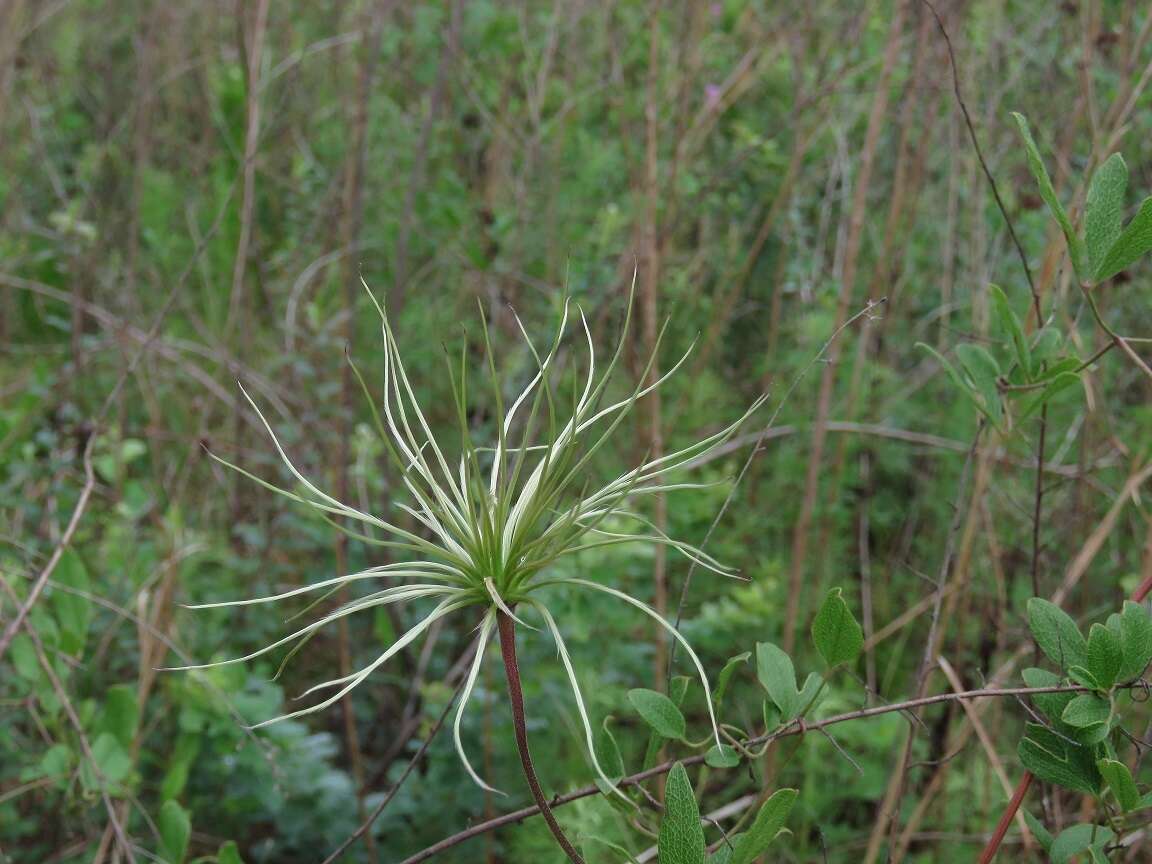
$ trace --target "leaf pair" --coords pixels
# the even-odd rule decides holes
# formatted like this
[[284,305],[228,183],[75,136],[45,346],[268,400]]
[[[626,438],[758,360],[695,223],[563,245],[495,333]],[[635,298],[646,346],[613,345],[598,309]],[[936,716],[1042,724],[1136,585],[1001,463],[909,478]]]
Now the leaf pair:
[[1125,269],[1152,249],[1152,197],[1146,198],[1128,225],[1123,225],[1124,198],[1128,183],[1128,168],[1120,154],[1113,154],[1094,172],[1087,194],[1084,216],[1084,237],[1078,235],[1056,194],[1025,117],[1018,113],[1013,113],[1023,139],[1030,169],[1039,186],[1041,195],[1064,233],[1073,265],[1079,279],[1093,286],[1103,282]]
[[1152,619],[1144,607],[1131,601],[1125,602],[1121,613],[1110,615],[1105,625],[1093,624],[1086,640],[1073,620],[1057,606],[1041,598],[1034,598],[1028,602],[1028,620],[1031,631],[1038,645],[1047,656],[1077,682],[1094,690],[1107,691],[1117,684],[1128,682],[1141,676],[1152,659]]

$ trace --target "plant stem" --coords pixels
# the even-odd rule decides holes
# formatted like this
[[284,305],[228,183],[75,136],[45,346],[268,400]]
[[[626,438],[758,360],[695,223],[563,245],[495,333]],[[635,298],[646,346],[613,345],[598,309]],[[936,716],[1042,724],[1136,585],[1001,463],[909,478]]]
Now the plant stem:
[[516,742],[524,774],[534,799],[550,830],[561,848],[574,864],[585,864],[584,860],[572,845],[557,822],[537,778],[528,745],[523,695],[515,644],[515,624],[511,617],[502,610],[497,610],[497,621],[502,655],[506,674],[509,700],[512,712]]

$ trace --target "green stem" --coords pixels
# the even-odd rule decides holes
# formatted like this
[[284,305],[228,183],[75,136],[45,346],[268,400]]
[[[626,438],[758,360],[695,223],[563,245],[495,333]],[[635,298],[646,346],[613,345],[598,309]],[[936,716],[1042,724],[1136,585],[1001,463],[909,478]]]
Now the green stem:
[[515,624],[511,617],[502,610],[497,610],[497,621],[506,676],[509,700],[512,712],[515,736],[524,774],[534,799],[550,830],[561,848],[573,864],[585,864],[584,860],[572,845],[557,822],[537,778],[528,745],[523,694],[515,644]]

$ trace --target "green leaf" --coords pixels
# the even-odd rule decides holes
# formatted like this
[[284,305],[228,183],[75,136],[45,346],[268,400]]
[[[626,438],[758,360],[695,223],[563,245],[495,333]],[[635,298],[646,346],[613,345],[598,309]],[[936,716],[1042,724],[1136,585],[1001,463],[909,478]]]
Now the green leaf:
[[861,653],[863,642],[863,632],[843,597],[842,589],[834,588],[826,596],[812,623],[811,632],[813,643],[829,667],[853,663]]
[[136,689],[127,685],[115,685],[108,689],[105,696],[100,719],[100,729],[113,735],[124,749],[130,748],[136,733],[139,712],[136,702]]
[[1120,236],[1123,222],[1124,198],[1128,183],[1128,169],[1121,155],[1117,153],[1112,155],[1094,172],[1086,199],[1084,218],[1084,238],[1090,272],[1095,276],[1109,251]]
[[1018,748],[1018,754],[1023,765],[1040,779],[1067,788],[1095,795],[1099,792],[1100,776],[1095,764],[1094,748],[1074,743],[1042,725],[1029,723],[1026,727],[1026,734]]
[[1103,688],[1109,688],[1115,684],[1123,663],[1123,657],[1120,638],[1112,630],[1098,623],[1091,625],[1088,643],[1088,669]]
[[983,414],[987,416],[988,412],[976,391],[960,374],[950,362],[932,346],[917,342],[916,346],[922,348],[931,354],[941,366],[957,389]]
[[[91,602],[85,597],[54,587],[51,594],[50,604],[61,633],[60,649],[69,654],[79,654],[86,642],[92,613]],[[54,581],[59,585],[85,592],[90,590],[90,582],[82,560],[72,549],[67,549],[61,556],[54,574]]]
[[1073,856],[1089,850],[1102,851],[1114,838],[1114,833],[1106,827],[1089,824],[1077,824],[1067,828],[1058,835],[1053,842],[1050,851],[1051,864],[1069,864]]
[[76,756],[66,744],[58,743],[47,749],[41,757],[36,766],[37,776],[56,779],[58,788],[65,789]]
[[[1040,712],[1048,719],[1052,721],[1059,721],[1067,705],[1075,698],[1076,693],[1053,693],[1033,694],[1030,698]],[[1062,680],[1059,676],[1047,670],[1035,668],[1026,668],[1021,673],[1025,684],[1029,687],[1038,688],[1059,686]]]
[[1043,824],[1027,810],[1023,810],[1023,816],[1029,828],[1045,852],[1050,852],[1054,839],[1052,835]]
[[1121,645],[1124,658],[1118,680],[1126,682],[1141,677],[1152,659],[1152,618],[1142,605],[1126,600],[1120,617]]
[[1051,181],[1032,135],[1026,118],[1021,114],[1012,112],[1017,123],[1024,142],[1029,167],[1039,187],[1040,194],[1059,224],[1065,236],[1068,245],[1070,259],[1079,278],[1083,278],[1086,274],[1083,261],[1084,257],[1083,243],[1076,234],[1064,208],[1058,199]]
[[1026,340],[1021,322],[1013,309],[1004,291],[998,285],[992,284],[989,287],[994,307],[1002,328],[1013,344],[1019,366],[1029,380],[1031,379],[1032,365],[1029,346]]
[[1109,701],[1094,694],[1080,694],[1072,699],[1065,708],[1061,715],[1061,719],[1070,726],[1078,728],[1085,728],[1108,722],[1111,715],[1111,707]]
[[200,752],[200,743],[204,740],[204,736],[198,733],[181,732],[168,762],[168,770],[164,772],[164,779],[160,786],[160,801],[166,801],[170,798],[179,798],[188,782],[188,774],[196,757]]
[[592,852],[592,844],[597,844],[608,848],[622,856],[622,860],[634,864],[638,864],[637,860],[628,849],[613,841],[582,830],[580,838],[580,846],[585,858],[589,860],[606,860]]
[[973,383],[979,386],[986,382],[994,382],[1001,373],[998,363],[989,351],[982,346],[972,343],[961,343],[955,348],[957,357]]
[[1026,402],[1018,418],[1021,422],[1033,415],[1059,393],[1080,383],[1080,376],[1069,371],[1065,371],[1053,376],[1039,393],[1034,395]]
[[766,731],[771,731],[776,729],[783,723],[783,719],[780,710],[770,699],[765,699],[762,704],[762,708],[764,727]]
[[731,864],[733,851],[733,847],[725,844],[715,851],[708,859],[708,864]]
[[709,766],[716,768],[730,768],[738,766],[741,762],[741,758],[739,752],[729,745],[714,745],[706,752],[705,761]]
[[1038,598],[1028,600],[1027,609],[1030,630],[1041,650],[1054,662],[1062,668],[1068,669],[1073,665],[1087,666],[1087,644],[1073,620],[1057,606],[1048,601]]
[[1128,267],[1152,248],[1152,197],[1144,199],[1136,214],[1104,257],[1095,275],[1095,281],[1099,283],[1105,281]]
[[822,677],[816,673],[809,673],[805,680],[804,686],[800,690],[798,698],[798,713],[808,714],[816,708],[821,700],[820,696],[824,682]]
[[20,633],[13,638],[10,644],[10,652],[13,666],[19,676],[30,682],[35,682],[40,678],[41,672],[34,644],[29,636],[24,633]]
[[187,811],[176,802],[169,799],[161,808],[157,820],[157,827],[161,837],[160,857],[169,864],[182,864],[186,856],[191,832],[190,816]]
[[683,704],[688,689],[693,680],[687,676],[676,676],[671,679],[669,689],[669,697],[677,707]]
[[604,718],[601,728],[597,735],[595,746],[597,760],[609,778],[615,781],[625,775],[625,770],[622,755],[615,738],[610,729],[609,723],[612,718],[609,716]]
[[1084,666],[1074,665],[1067,670],[1070,678],[1076,683],[1084,687],[1094,690],[1101,690],[1105,689]]
[[217,853],[217,864],[244,864],[235,841],[228,841],[222,844]]
[[[93,759],[100,775],[107,784],[114,785],[124,780],[131,772],[131,758],[115,737],[109,733],[101,733],[94,740],[91,747]],[[85,779],[89,788],[97,791],[100,787],[100,780],[88,770]],[[83,767],[90,769],[89,765]]]
[[669,773],[665,789],[664,812],[659,829],[658,848],[660,864],[705,864],[705,838],[699,811],[687,773],[682,764],[678,762]]
[[1040,383],[1052,380],[1063,373],[1072,372],[1076,372],[1080,369],[1082,362],[1078,356],[1072,355],[1057,361],[1051,364],[1041,372],[1038,372],[1035,378],[1035,383]]
[[796,687],[796,677],[792,660],[783,650],[771,643],[757,643],[756,650],[758,678],[781,713],[784,723],[793,720],[801,708],[800,695]]
[[1097,768],[1124,811],[1134,810],[1139,802],[1140,796],[1133,778],[1127,766],[1120,761],[1109,759],[1102,759],[1097,762]]
[[[1048,325],[1038,330],[1033,337],[1030,352],[1034,377],[1039,371],[1041,364],[1054,358],[1064,342],[1063,334],[1055,327]],[[1070,358],[1075,365],[1079,363],[1078,358]]]
[[734,673],[741,664],[746,663],[751,656],[751,652],[744,652],[729,659],[718,675],[717,682],[712,695],[712,699],[715,709],[718,710],[725,694],[731,678]]
[[628,691],[628,699],[639,714],[657,734],[665,738],[680,740],[684,738],[686,731],[686,721],[679,709],[667,696],[656,691],[638,688]]
[[750,864],[767,850],[782,828],[796,800],[798,793],[796,789],[780,789],[773,794],[760,809],[753,824],[737,843],[730,864]]

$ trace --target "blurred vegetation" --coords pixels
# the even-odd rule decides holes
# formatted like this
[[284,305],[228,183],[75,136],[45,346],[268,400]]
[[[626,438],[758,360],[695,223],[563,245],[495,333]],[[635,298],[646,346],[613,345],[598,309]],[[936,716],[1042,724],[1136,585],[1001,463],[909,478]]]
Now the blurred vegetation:
[[[695,342],[687,364],[588,470],[604,479],[723,427],[765,390],[773,396],[726,452],[697,471],[713,488],[671,495],[645,512],[671,535],[700,545],[750,578],[740,584],[697,569],[675,554],[632,545],[590,550],[563,567],[627,590],[678,619],[712,675],[759,641],[784,645],[805,677],[820,661],[805,635],[822,597],[839,586],[864,627],[864,656],[830,683],[813,717],[960,687],[1016,686],[1032,654],[1027,599],[1055,595],[1077,620],[1101,620],[1152,573],[1152,519],[1142,490],[1152,453],[1150,379],[1120,351],[1108,351],[1031,416],[987,424],[987,394],[964,399],[940,364],[966,344],[1013,356],[989,283],[996,283],[1032,339],[1034,298],[1063,353],[1086,362],[1108,346],[1068,261],[1065,240],[1040,197],[1010,111],[1026,112],[1060,198],[1079,218],[1092,170],[1122,150],[1136,191],[1152,189],[1152,14],[1139,2],[942,0],[933,4],[952,43],[960,92],[1005,210],[1001,212],[969,136],[941,26],[922,0],[872,2],[422,3],[237,0],[199,3],[3,0],[0,28],[0,632],[10,626],[47,567],[51,576],[0,659],[0,862],[69,862],[136,860],[316,863],[350,836],[393,787],[456,691],[474,626],[453,618],[331,710],[249,732],[312,683],[364,665],[417,618],[394,606],[325,629],[275,677],[281,656],[190,675],[155,668],[246,654],[285,634],[283,609],[186,611],[180,605],[267,594],[392,560],[206,458],[205,447],[274,482],[290,482],[236,381],[262,406],[298,466],[336,496],[417,530],[345,360],[347,350],[377,385],[383,375],[379,323],[358,279],[387,300],[418,398],[447,437],[456,421],[444,353],[484,366],[483,314],[508,398],[536,371],[511,309],[540,343],[552,333],[567,295],[582,306],[603,352],[614,345],[634,277],[638,299],[621,377],[638,382],[665,320],[657,364],[664,371]],[[1015,750],[1030,714],[1014,699],[930,706],[915,724],[896,712],[788,740],[742,769],[692,774],[704,812],[787,785],[801,791],[768,861],[937,861],[976,856],[1022,770]],[[527,805],[498,660],[489,659],[463,730],[471,754],[505,799],[471,785],[441,733],[346,861],[396,862],[473,823]],[[692,671],[647,619],[607,597],[559,594],[556,607],[596,727],[608,716],[629,772],[643,767],[648,733],[626,694]],[[522,630],[520,646],[533,751],[546,791],[561,793],[593,781],[570,691],[547,635]],[[592,861],[623,861],[655,844],[601,795],[556,810]],[[539,818],[456,845],[436,861],[563,861]],[[1152,335],[1146,261],[1092,290],[1107,323],[1121,334]],[[752,667],[739,666],[723,702],[724,720],[762,730],[765,701]],[[1047,786],[1025,806],[1053,832],[1083,818],[1081,796]],[[493,437],[494,397],[476,391],[468,420],[479,437]],[[708,726],[698,684],[682,703],[693,739]],[[1041,860],[1015,833],[1001,860]],[[1115,860],[1145,860],[1148,840],[1138,837]],[[912,727],[909,770],[893,770]]]

